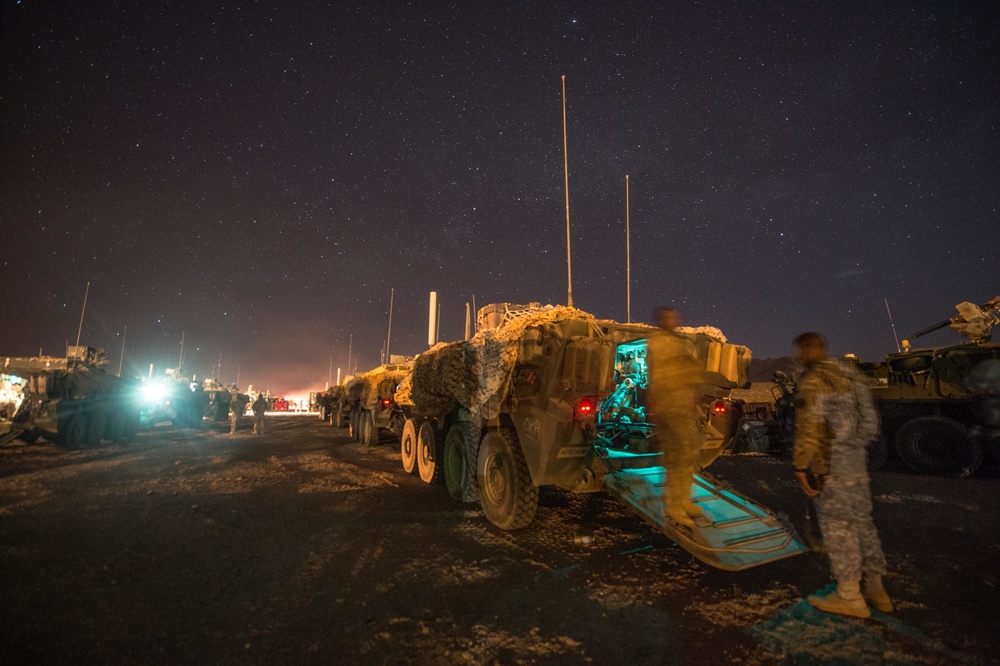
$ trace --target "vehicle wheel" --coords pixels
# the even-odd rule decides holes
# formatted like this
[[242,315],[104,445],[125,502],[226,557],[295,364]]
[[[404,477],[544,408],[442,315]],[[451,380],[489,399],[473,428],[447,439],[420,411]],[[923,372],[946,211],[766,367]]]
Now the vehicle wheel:
[[346,412],[345,408],[342,404],[338,403],[338,407],[334,410],[331,425],[339,428],[349,426],[349,413]]
[[360,417],[360,440],[362,444],[368,447],[374,447],[378,442],[378,428],[374,421],[374,416],[372,412],[368,410],[362,410]]
[[967,428],[958,422],[949,418],[934,416],[916,417],[904,424],[898,431],[896,437],[896,447],[899,455],[907,465],[918,472],[963,477],[973,474],[983,462],[982,444],[970,438]]
[[889,445],[886,436],[883,434],[868,444],[868,471],[875,471],[881,470],[885,465],[889,456]]
[[107,438],[114,442],[120,442],[126,440],[129,427],[127,417],[123,411],[119,409],[113,412],[108,420],[107,429]]
[[512,530],[526,527],[534,519],[538,503],[538,488],[533,485],[528,468],[515,433],[504,428],[486,432],[479,447],[477,463],[477,480],[481,504],[488,519],[500,529]]
[[68,449],[75,450],[80,448],[86,443],[87,433],[88,431],[86,418],[81,415],[76,415],[69,418],[65,423],[63,428],[59,429],[57,437],[58,443]]
[[427,484],[440,484],[444,479],[443,450],[443,443],[440,431],[435,428],[432,420],[426,420],[421,423],[417,432],[417,466],[420,478]]
[[456,500],[469,503],[478,501],[478,493],[475,481],[475,466],[480,436],[479,428],[467,421],[457,421],[448,429],[444,444],[444,473],[445,483],[449,493]]
[[352,410],[349,417],[349,433],[351,437],[357,441],[360,439],[360,431],[359,410]]
[[38,432],[33,428],[26,430],[22,431],[16,438],[28,444],[33,444],[38,440],[39,436]]
[[400,441],[402,464],[404,471],[408,473],[415,473],[417,470],[417,427],[413,419],[407,419],[404,425]]
[[95,410],[90,415],[87,421],[86,446],[98,446],[105,437],[107,418],[104,412]]
[[319,410],[319,419],[325,421],[328,419],[328,408],[324,405],[320,405]]

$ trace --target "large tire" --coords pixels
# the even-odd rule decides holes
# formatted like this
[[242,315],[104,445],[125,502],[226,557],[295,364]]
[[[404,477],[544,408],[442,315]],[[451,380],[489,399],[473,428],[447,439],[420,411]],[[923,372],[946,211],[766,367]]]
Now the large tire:
[[93,410],[90,414],[87,420],[86,445],[92,447],[100,445],[105,436],[107,421],[107,416],[103,411],[97,410]]
[[435,428],[432,420],[425,420],[420,425],[417,432],[417,465],[419,476],[427,484],[440,484],[444,479],[443,448],[443,438],[440,431]]
[[369,410],[362,410],[360,417],[360,442],[367,447],[374,447],[378,442],[378,428],[374,421],[374,414]]
[[966,477],[978,470],[983,460],[983,449],[981,444],[970,437],[967,428],[957,421],[948,418],[936,416],[925,416],[912,419],[899,428],[896,435],[896,448],[901,459],[916,472],[961,477]]
[[408,473],[417,473],[417,427],[413,419],[407,419],[404,425],[400,441],[402,464],[404,471]]
[[515,433],[504,427],[486,433],[479,447],[477,466],[477,479],[480,501],[487,518],[496,526],[506,531],[522,528],[530,524],[536,514],[538,502],[538,488],[533,485],[526,462]]
[[360,410],[355,409],[351,411],[349,418],[349,435],[358,442],[360,439]]
[[884,434],[883,434],[868,444],[868,471],[877,471],[882,469],[888,461],[889,453],[889,445],[888,440]]
[[345,407],[342,403],[338,403],[337,408],[333,411],[333,415],[331,419],[331,426],[340,428],[349,425],[349,413],[345,413],[346,411]]
[[467,421],[456,421],[447,431],[444,444],[444,471],[445,483],[450,495],[458,501],[469,503],[478,501],[475,470],[480,436],[479,428]]
[[320,405],[318,413],[319,415],[319,419],[324,421],[328,420],[328,415],[329,413],[327,405]]
[[68,449],[74,450],[79,449],[85,444],[88,430],[87,425],[87,420],[83,415],[77,414],[66,420],[62,428],[58,429],[57,439],[58,443]]
[[129,427],[128,417],[124,411],[120,409],[116,409],[111,415],[108,421],[107,428],[107,438],[114,442],[121,442],[127,439]]

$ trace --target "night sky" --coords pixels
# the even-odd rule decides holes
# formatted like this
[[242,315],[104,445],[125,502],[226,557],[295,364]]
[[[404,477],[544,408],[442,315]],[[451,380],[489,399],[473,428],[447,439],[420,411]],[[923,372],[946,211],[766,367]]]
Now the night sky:
[[[412,354],[426,349],[428,293],[439,292],[442,341],[463,336],[465,302],[567,302],[561,75],[566,75],[573,304],[602,318],[627,319],[625,175],[630,179],[632,319],[647,321],[655,304],[675,304],[689,325],[715,325],[759,358],[786,356],[793,336],[810,328],[826,334],[834,351],[873,360],[896,348],[884,301],[888,299],[900,338],[953,315],[959,301],[985,302],[1000,293],[997,259],[1000,137],[999,2],[322,2],[3,1],[0,17],[0,228],[3,232],[0,355],[60,354],[76,340],[85,291],[91,283],[80,343],[106,348],[117,371],[125,328],[124,372],[143,375],[177,365],[183,333],[186,370],[203,378],[221,361],[221,379],[285,394],[324,388],[331,363],[347,372],[348,345],[360,371],[378,365],[389,327],[390,293],[394,288],[390,352]],[[947,329],[919,340],[931,345],[961,340]]]

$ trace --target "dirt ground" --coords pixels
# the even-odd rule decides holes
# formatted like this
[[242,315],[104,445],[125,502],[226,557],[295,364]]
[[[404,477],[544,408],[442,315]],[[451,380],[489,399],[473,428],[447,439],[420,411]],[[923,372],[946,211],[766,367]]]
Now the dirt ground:
[[[891,471],[874,474],[875,517],[891,567],[886,583],[898,609],[863,621],[826,615],[805,604],[802,597],[831,582],[823,555],[810,553],[742,572],[720,571],[704,566],[607,495],[574,495],[543,489],[538,518],[525,530],[506,534],[489,525],[476,505],[458,505],[442,487],[427,486],[401,469],[399,449],[388,443],[366,449],[312,415],[271,416],[269,433],[229,436],[226,424],[207,424],[199,431],[164,428],[141,434],[135,442],[72,452],[44,442],[0,448],[0,663],[423,664],[617,664],[832,663],[907,664],[1000,663],[998,571],[1000,486],[996,473],[961,481]],[[788,515],[801,531],[805,505],[785,461],[757,453],[721,457],[709,471],[765,506]]]

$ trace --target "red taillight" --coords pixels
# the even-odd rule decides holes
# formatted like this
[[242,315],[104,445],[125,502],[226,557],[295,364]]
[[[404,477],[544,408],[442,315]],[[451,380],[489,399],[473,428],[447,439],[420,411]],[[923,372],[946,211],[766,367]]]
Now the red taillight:
[[391,399],[385,398],[383,398],[381,402],[383,408],[388,407],[391,403]]
[[590,398],[582,398],[578,404],[577,409],[578,416],[589,416],[593,414],[595,410],[595,404]]
[[720,401],[716,401],[712,408],[712,413],[716,415],[725,415],[728,411],[728,407],[724,402]]

